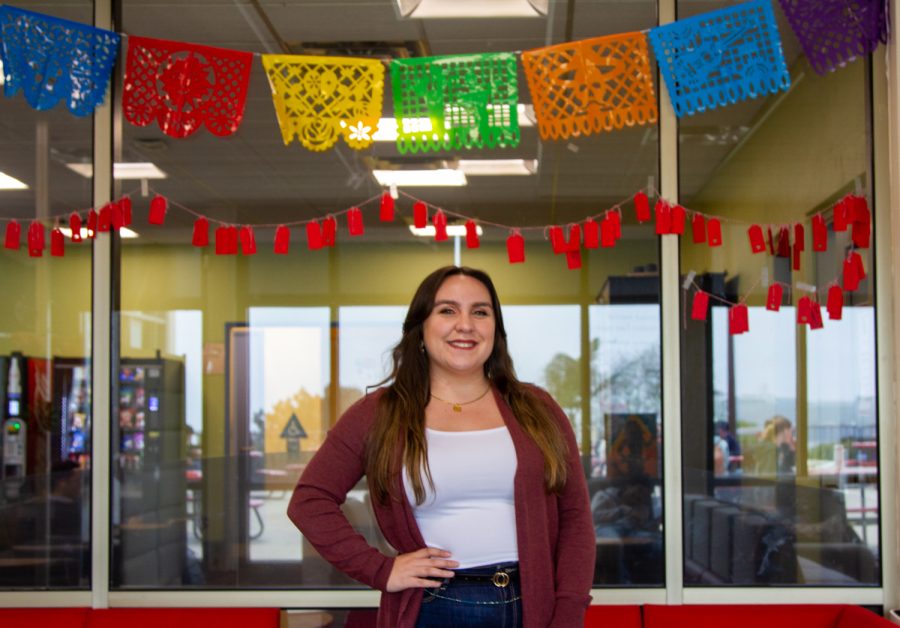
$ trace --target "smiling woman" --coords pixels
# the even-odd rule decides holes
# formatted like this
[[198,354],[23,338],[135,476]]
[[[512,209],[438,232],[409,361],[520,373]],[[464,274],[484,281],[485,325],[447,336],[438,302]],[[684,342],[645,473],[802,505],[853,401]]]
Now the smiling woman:
[[[561,626],[580,625],[590,598],[595,542],[585,481],[574,436],[565,414],[545,391],[517,381],[509,354],[499,299],[488,274],[465,267],[444,267],[430,274],[417,289],[403,325],[403,336],[393,352],[393,370],[384,387],[365,397],[342,416],[302,474],[288,508],[289,515],[316,549],[344,573],[382,591],[378,626],[427,628],[446,624],[452,617],[456,626],[541,627],[552,621]],[[362,539],[354,530],[340,506],[365,472],[381,532],[400,555],[388,557]],[[520,566],[529,579],[519,581]]]

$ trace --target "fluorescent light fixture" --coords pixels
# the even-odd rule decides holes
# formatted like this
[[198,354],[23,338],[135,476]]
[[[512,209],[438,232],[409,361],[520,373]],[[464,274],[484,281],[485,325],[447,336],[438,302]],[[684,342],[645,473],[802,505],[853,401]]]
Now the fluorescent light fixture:
[[549,0],[394,0],[402,17],[417,19],[422,18],[480,18],[503,17],[536,17],[545,16],[548,11]]
[[457,163],[457,169],[463,172],[468,176],[527,176],[535,174],[538,163],[536,159],[476,159],[472,160],[460,159]]
[[[436,229],[434,225],[430,225],[420,228],[410,225],[409,228],[410,232],[415,236],[422,237],[434,237],[436,233]],[[446,229],[448,236],[457,236],[461,237],[466,235],[466,229],[465,225],[448,225]],[[476,233],[480,236],[484,233],[480,225],[476,225]]]
[[[164,179],[168,176],[154,164],[149,162],[133,162],[129,163],[114,163],[114,178],[119,180],[126,179]],[[87,179],[93,176],[93,167],[91,163],[65,163],[66,167]]]
[[[139,237],[138,233],[126,227],[122,227],[118,230],[121,238],[126,239],[133,239]],[[72,232],[69,227],[59,227],[64,236],[71,239]],[[80,232],[82,240],[88,240],[88,231],[86,227],[81,227]]]
[[15,190],[28,189],[28,185],[21,181],[13,177],[2,172],[0,172],[0,190]]
[[467,185],[466,175],[459,170],[443,168],[444,169],[416,170],[373,170],[372,173],[381,187],[414,187],[437,186],[454,187]]
[[[396,142],[398,135],[398,124],[396,119],[391,117],[380,118],[377,131],[372,136],[373,140],[377,142]],[[535,118],[533,105],[519,103],[517,107],[519,128],[524,128],[533,127]],[[407,129],[412,132],[423,131],[427,132],[431,130],[431,122],[429,118],[418,118],[407,120]]]

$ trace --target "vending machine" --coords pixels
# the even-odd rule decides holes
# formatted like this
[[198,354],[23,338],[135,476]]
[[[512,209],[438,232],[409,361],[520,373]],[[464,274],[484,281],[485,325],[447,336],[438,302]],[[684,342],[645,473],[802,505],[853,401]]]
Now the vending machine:
[[120,587],[178,585],[182,581],[187,552],[186,523],[186,456],[187,432],[184,413],[184,366],[181,361],[160,358],[124,358],[120,360],[119,374],[114,393],[117,402],[113,433],[115,452],[115,490],[119,491],[114,503],[113,521],[117,530],[114,578]]

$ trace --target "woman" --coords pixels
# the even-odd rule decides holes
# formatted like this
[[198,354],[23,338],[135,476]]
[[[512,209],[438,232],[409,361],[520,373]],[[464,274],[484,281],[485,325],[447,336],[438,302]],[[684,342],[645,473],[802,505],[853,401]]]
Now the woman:
[[[386,386],[360,400],[341,417],[301,476],[288,508],[289,517],[323,556],[347,575],[383,592],[377,621],[380,628],[414,628],[486,626],[493,628],[570,628],[583,625],[594,569],[595,542],[586,485],[575,440],[566,415],[544,390],[517,381],[508,351],[498,296],[487,273],[463,267],[444,267],[430,274],[417,289],[408,311],[401,340],[393,352],[393,369]],[[340,503],[365,473],[379,528],[399,555],[390,558],[368,544],[352,528],[340,510]]]

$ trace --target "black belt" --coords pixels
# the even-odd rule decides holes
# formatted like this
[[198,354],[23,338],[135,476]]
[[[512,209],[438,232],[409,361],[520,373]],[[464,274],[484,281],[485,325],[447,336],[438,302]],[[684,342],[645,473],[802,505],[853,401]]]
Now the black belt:
[[448,579],[448,582],[467,582],[490,583],[499,588],[503,588],[507,586],[512,582],[518,582],[519,578],[519,573],[517,568],[501,568],[493,573],[475,574],[457,572],[453,577]]

